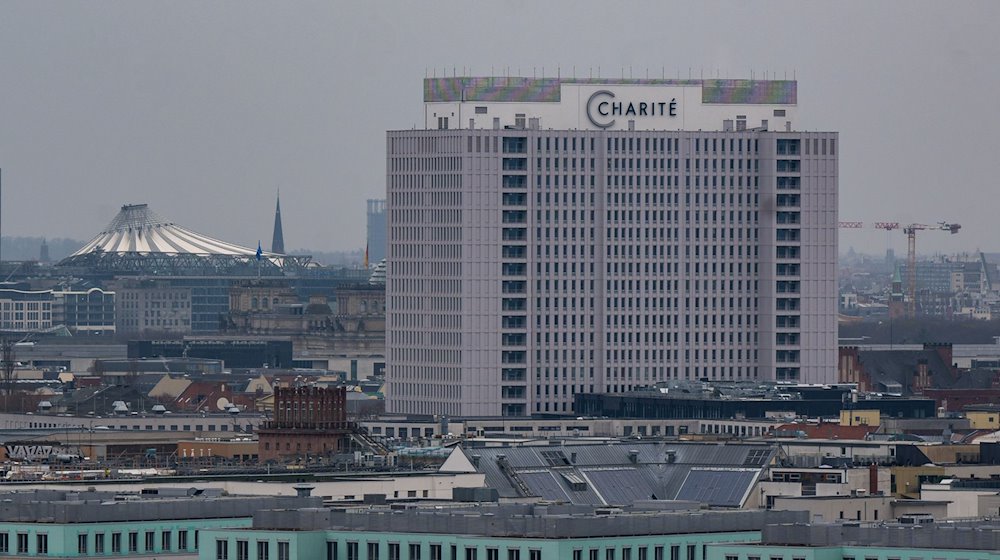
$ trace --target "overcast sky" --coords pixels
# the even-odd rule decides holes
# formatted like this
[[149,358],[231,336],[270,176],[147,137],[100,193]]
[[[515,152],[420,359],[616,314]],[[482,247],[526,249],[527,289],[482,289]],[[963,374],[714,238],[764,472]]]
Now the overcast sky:
[[[201,233],[250,246],[269,245],[276,190],[281,190],[286,248],[355,249],[365,245],[365,199],[385,197],[385,131],[422,125],[422,78],[471,67],[472,74],[553,75],[586,75],[600,67],[601,76],[666,76],[796,77],[799,83],[799,129],[840,131],[840,219],[853,221],[958,222],[964,227],[958,236],[926,231],[918,240],[919,252],[1000,250],[998,162],[1000,156],[1000,42],[996,35],[1000,2],[605,2],[520,2],[0,2],[0,166],[3,172],[2,234],[90,239],[111,220],[122,203],[148,203],[159,215]],[[889,242],[898,252],[906,249],[903,233],[859,230],[842,233],[840,247],[882,253]]]

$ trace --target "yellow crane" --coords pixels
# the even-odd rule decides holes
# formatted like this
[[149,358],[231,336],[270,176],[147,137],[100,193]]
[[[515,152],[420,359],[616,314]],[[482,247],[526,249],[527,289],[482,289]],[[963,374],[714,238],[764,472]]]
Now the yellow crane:
[[[958,233],[961,228],[961,224],[944,222],[940,222],[933,225],[914,223],[902,227],[903,232],[907,235],[908,245],[907,261],[908,271],[908,295],[907,312],[909,317],[916,317],[916,231],[930,230],[947,231],[952,234]],[[873,228],[891,231],[901,227],[898,222],[876,222]],[[865,227],[863,222],[840,222],[838,226],[842,229],[859,229]]]

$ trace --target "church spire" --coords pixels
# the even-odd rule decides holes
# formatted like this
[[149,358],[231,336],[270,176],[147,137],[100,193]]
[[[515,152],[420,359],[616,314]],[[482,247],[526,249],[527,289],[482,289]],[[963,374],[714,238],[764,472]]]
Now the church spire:
[[276,205],[271,251],[272,253],[281,254],[285,253],[281,218],[280,203],[280,190],[277,197]]

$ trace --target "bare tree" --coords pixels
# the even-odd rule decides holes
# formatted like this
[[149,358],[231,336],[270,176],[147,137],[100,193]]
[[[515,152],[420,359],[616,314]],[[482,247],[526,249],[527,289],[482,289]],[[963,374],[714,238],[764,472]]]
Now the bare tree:
[[15,369],[16,365],[14,353],[14,343],[5,337],[0,343],[0,373],[2,373],[2,383],[4,393],[9,396],[13,394],[15,387]]

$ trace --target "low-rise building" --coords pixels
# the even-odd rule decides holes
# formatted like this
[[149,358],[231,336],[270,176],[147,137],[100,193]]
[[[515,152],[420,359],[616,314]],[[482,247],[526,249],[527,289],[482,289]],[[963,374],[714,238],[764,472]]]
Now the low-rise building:
[[691,504],[654,504],[646,502],[627,508],[610,510],[576,506],[495,504],[439,505],[401,509],[373,506],[351,509],[266,510],[256,514],[252,526],[226,530],[202,531],[201,559],[238,558],[391,560],[543,560],[666,560],[704,560],[705,547],[713,543],[756,542],[765,524],[804,522],[805,512],[747,511],[734,512],[691,510]]
[[958,559],[979,560],[995,560],[1000,557],[1000,527],[995,520],[979,520],[962,523],[935,524],[930,516],[903,516],[900,523],[834,523],[769,525],[763,529],[760,542],[735,545],[724,543],[707,545],[704,560],[831,560],[835,559],[896,560],[954,560]]
[[0,554],[24,558],[85,558],[109,555],[132,558],[153,558],[159,556],[180,559],[196,558],[204,545],[199,535],[204,531],[213,528],[224,529],[251,526],[253,513],[262,509],[275,507],[298,508],[320,507],[320,498],[294,496],[278,497],[224,496],[220,493],[189,488],[163,489],[127,494],[113,492],[41,490],[0,493]]

